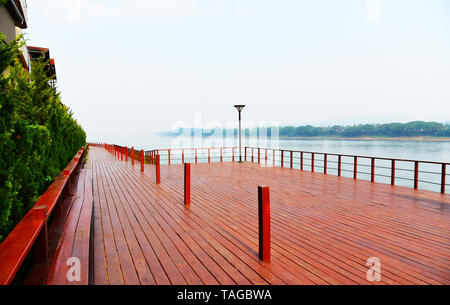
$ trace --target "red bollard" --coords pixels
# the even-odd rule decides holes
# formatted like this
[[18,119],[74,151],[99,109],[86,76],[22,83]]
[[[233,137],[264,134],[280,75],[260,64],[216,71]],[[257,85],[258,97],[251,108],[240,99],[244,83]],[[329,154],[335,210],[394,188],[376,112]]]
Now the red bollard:
[[144,152],[141,148],[140,154],[141,166],[141,172],[144,172]]
[[270,262],[270,209],[270,205],[269,186],[258,186],[258,205],[259,227],[259,258],[264,262]]
[[131,154],[132,164],[134,167],[134,159],[135,161],[134,156],[134,147],[131,148]]
[[184,166],[184,202],[186,206],[190,206],[190,183],[191,179],[190,178],[190,174],[191,164],[189,163],[185,163]]
[[160,184],[160,156],[158,153],[156,156],[156,184]]

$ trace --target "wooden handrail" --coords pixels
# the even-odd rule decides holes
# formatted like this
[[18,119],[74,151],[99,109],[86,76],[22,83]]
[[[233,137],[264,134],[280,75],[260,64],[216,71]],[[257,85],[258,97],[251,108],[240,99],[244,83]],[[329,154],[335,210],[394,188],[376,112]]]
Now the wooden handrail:
[[0,245],[0,285],[8,285],[12,283],[23,262],[32,248],[34,259],[40,262],[48,254],[47,241],[48,237],[46,232],[48,218],[55,209],[60,211],[62,201],[62,197],[69,193],[70,184],[78,173],[84,159],[86,150],[82,147],[72,159],[63,171],[57,176],[53,182],[32,208],[15,227]]

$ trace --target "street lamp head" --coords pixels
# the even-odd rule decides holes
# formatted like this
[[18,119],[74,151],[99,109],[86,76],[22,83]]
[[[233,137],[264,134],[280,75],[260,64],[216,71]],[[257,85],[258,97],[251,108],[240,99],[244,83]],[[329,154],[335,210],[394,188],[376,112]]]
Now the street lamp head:
[[234,105],[235,108],[240,112],[245,106],[246,105]]

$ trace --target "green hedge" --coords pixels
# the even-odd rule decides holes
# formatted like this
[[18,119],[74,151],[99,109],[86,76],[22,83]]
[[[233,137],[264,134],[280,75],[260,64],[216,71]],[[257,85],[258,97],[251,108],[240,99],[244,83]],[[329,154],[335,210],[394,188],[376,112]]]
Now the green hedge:
[[50,84],[45,72],[45,63],[43,59],[32,63],[30,74],[22,67],[18,60],[18,41],[6,43],[4,35],[0,33],[0,202],[0,243],[24,216],[56,177],[81,147],[86,144],[86,133],[73,117],[72,112],[62,104],[56,88]]

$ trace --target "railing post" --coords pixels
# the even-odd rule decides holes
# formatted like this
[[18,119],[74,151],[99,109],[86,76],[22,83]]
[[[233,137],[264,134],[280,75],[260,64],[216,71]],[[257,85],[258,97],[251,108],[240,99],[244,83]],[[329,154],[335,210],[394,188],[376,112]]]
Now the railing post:
[[125,150],[125,161],[128,162],[128,148],[126,145]]
[[290,151],[290,167],[292,170],[293,166],[293,151]]
[[195,149],[195,162],[197,165],[197,149]]
[[281,166],[283,169],[284,165],[284,152],[285,151],[281,150]]
[[208,148],[208,163],[210,163],[210,148]]
[[234,162],[234,146],[232,149],[232,162]]
[[158,153],[156,156],[156,184],[160,184],[160,156]]
[[354,169],[353,178],[356,179],[357,179],[357,156],[354,156]]
[[66,184],[63,190],[65,198],[66,197],[71,195],[71,186],[70,171],[65,169],[63,171],[63,176],[67,176],[67,180]]
[[144,172],[144,152],[141,148],[140,154],[141,168],[141,172]]
[[314,158],[315,154],[313,153],[312,152],[311,159],[311,171],[314,172]]
[[275,149],[273,149],[273,167],[277,166],[276,165],[276,162]]
[[172,164],[171,163],[171,151],[172,150],[168,149],[168,165]]
[[260,164],[260,149],[258,146],[258,164]]
[[252,146],[251,151],[251,155],[252,153],[251,160],[252,164],[254,161],[254,149]]
[[375,182],[375,158],[371,158],[371,182]]
[[247,159],[247,147],[244,147],[244,160],[246,163]]
[[131,158],[132,166],[134,166],[135,159],[134,156],[134,148],[132,145],[131,152]]
[[270,262],[270,208],[270,195],[268,186],[258,186],[258,203],[259,237],[259,258],[264,262]]
[[300,170],[303,170],[303,152],[301,152],[300,157]]
[[419,162],[417,161],[413,162],[415,163],[414,170],[414,189],[418,189],[418,176],[419,166]]
[[122,146],[120,150],[121,152],[121,161],[123,161],[124,149]]
[[268,156],[267,151],[267,147],[265,150],[265,164],[267,165],[268,158],[266,157]]
[[446,164],[444,163],[442,164],[441,177],[441,193],[443,194],[445,193],[446,175]]
[[220,161],[222,164],[223,160],[223,149],[221,146],[220,151]]
[[324,154],[324,174],[327,174],[327,154]]
[[184,149],[182,149],[182,162],[184,165]]
[[341,162],[342,156],[340,155],[338,155],[338,177],[342,176],[341,175]]
[[190,180],[191,182],[190,175],[190,170],[191,168],[190,163],[184,163],[184,202],[186,206],[190,206]]
[[35,264],[46,263],[48,262],[48,242],[47,219],[47,210],[46,206],[42,205],[43,206],[37,206],[33,208],[32,207],[33,219],[44,221],[43,226],[37,237],[33,246],[33,261]]
[[395,161],[393,158],[391,161],[391,185],[395,185]]

